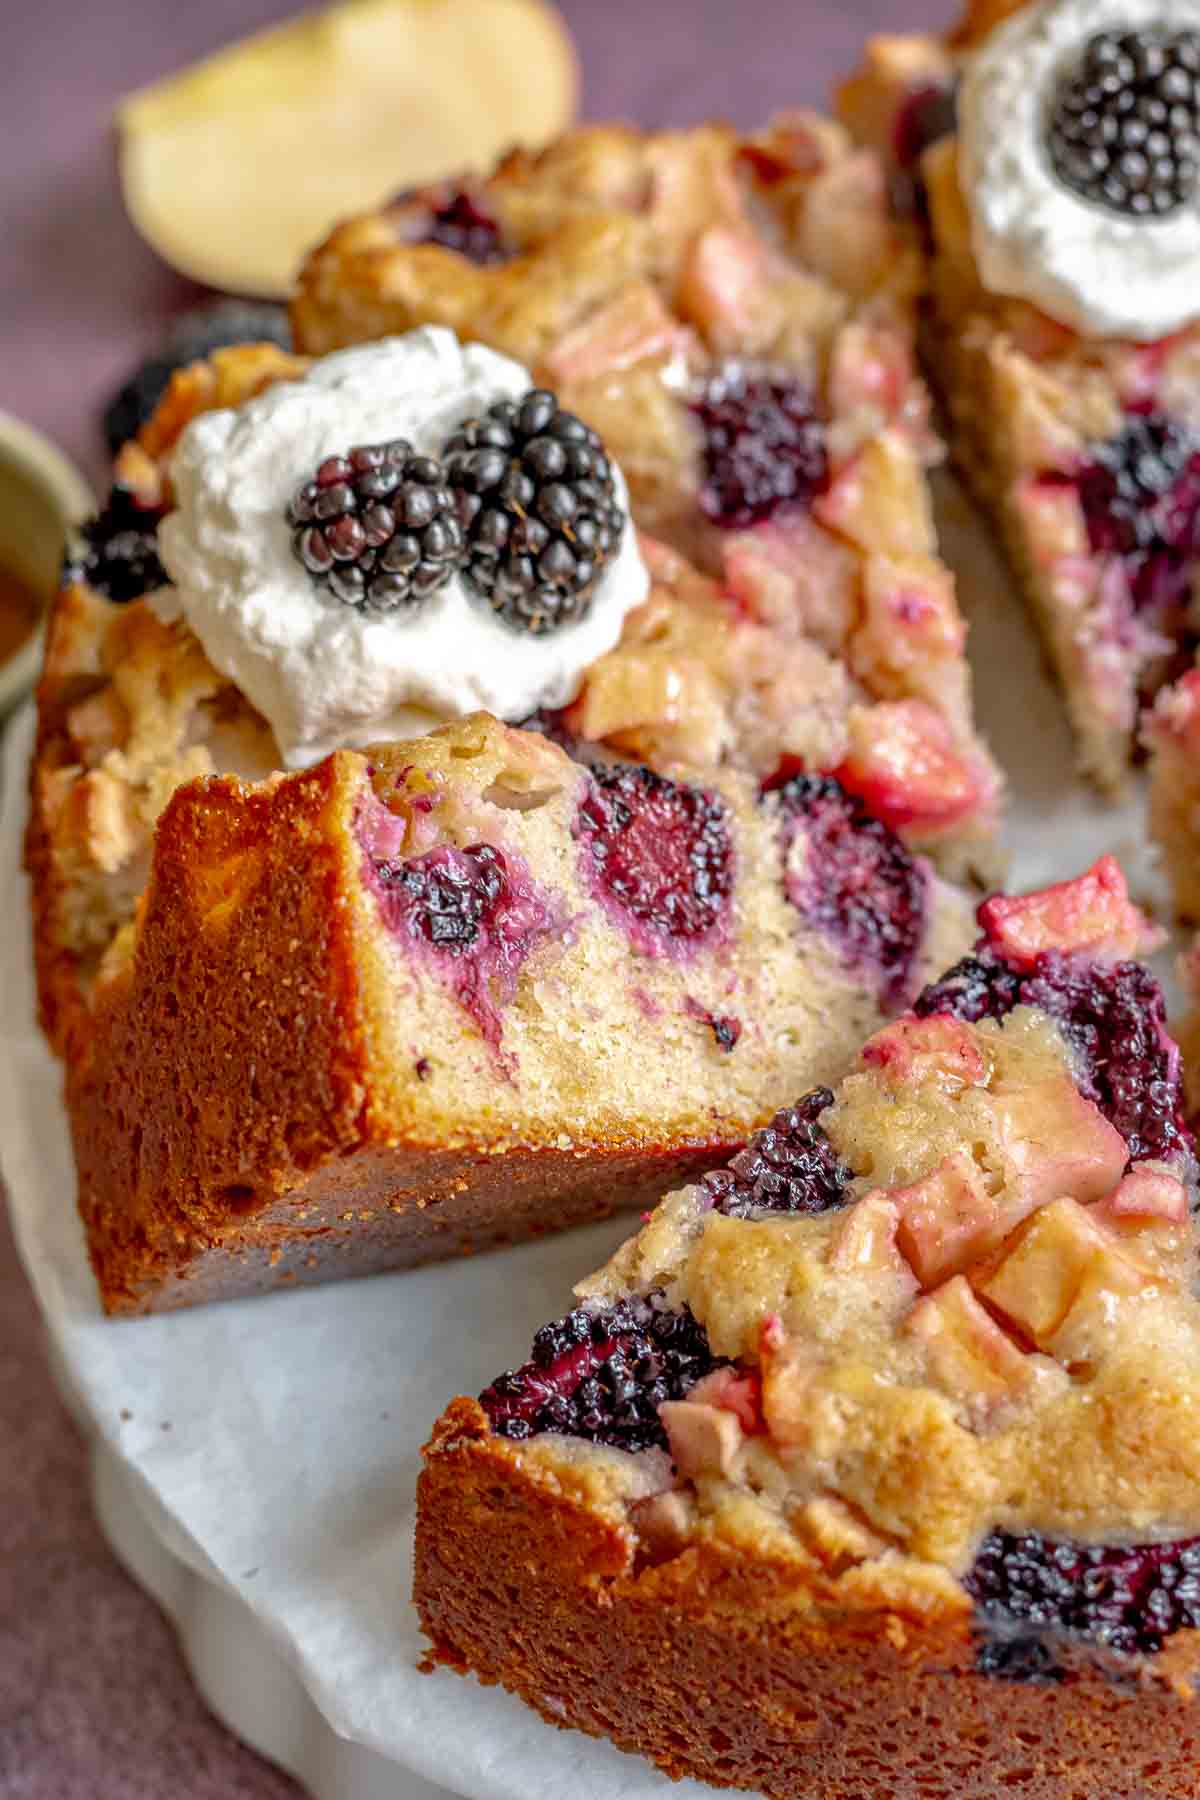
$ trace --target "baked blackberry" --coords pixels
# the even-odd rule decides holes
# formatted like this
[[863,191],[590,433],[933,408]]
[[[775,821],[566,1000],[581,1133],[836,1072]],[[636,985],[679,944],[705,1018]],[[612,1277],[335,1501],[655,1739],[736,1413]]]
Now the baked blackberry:
[[446,477],[456,497],[459,518],[466,536],[465,579],[507,624],[533,635],[545,635],[586,616],[598,578],[618,547],[627,521],[616,494],[612,468],[597,434],[560,406],[552,393],[535,388],[519,401],[497,401],[483,416],[466,420],[444,447]]
[[[1173,1631],[1200,1629],[1200,1539],[1160,1543],[1101,1546],[1049,1539],[1034,1531],[1018,1535],[994,1530],[983,1542],[965,1582],[988,1634],[981,1648],[981,1665],[990,1673],[1017,1679],[1054,1679],[1053,1665],[1043,1633],[1070,1635],[1122,1654],[1155,1654]],[[1018,1630],[1020,1626],[1035,1628],[1032,1634]]]
[[[875,817],[832,776],[799,774],[768,792],[764,801],[778,810],[782,824],[785,893],[805,923],[838,943],[850,967],[874,966],[879,972],[883,999],[894,1005],[903,998],[924,933],[928,909],[928,877],[924,868],[887,825]],[[803,839],[803,855],[795,857],[796,840]]]
[[325,459],[294,495],[286,516],[294,529],[293,550],[317,585],[329,591],[336,600],[359,611],[380,614],[415,608],[446,583],[463,554],[463,535],[441,462],[415,453],[409,441],[398,439],[382,444],[355,447]]
[[461,187],[446,191],[429,210],[427,227],[413,241],[432,244],[451,250],[480,267],[508,261],[510,253],[505,243],[499,222],[483,203],[479,195]]
[[725,1167],[705,1174],[700,1183],[716,1212],[739,1219],[763,1210],[792,1214],[813,1215],[840,1208],[848,1201],[853,1172],[842,1162],[817,1120],[834,1099],[831,1090],[819,1087],[789,1108],[781,1110]]
[[602,1310],[579,1308],[537,1332],[530,1360],[519,1369],[502,1374],[479,1398],[496,1434],[520,1440],[548,1430],[634,1452],[668,1445],[657,1411],[665,1401],[680,1399],[717,1365],[703,1327],[687,1309],[671,1311],[655,1292],[644,1298],[630,1298]]
[[114,602],[127,603],[168,584],[168,577],[158,555],[157,528],[166,508],[143,503],[132,489],[122,484],[115,484],[102,511],[80,528],[81,545],[66,555],[63,571],[63,582],[81,580]]
[[743,528],[768,518],[782,508],[806,504],[828,483],[828,464],[825,428],[817,414],[811,388],[793,375],[732,361],[710,377],[691,404],[703,432],[703,479],[698,503],[708,518],[724,528]]
[[154,412],[174,372],[218,349],[245,343],[269,342],[290,350],[292,341],[287,309],[281,305],[225,300],[189,311],[178,319],[151,357],[133,372],[109,401],[103,413],[103,428],[109,452],[115,456],[122,445],[133,438]]
[[1105,31],[1089,38],[1077,67],[1061,83],[1052,102],[1047,127],[1047,144],[1053,168],[1064,185],[1091,203],[1130,217],[1165,217],[1177,211],[1194,195],[1200,176],[1200,31],[1170,32],[1149,28],[1125,33]]
[[717,797],[697,787],[677,783],[639,764],[594,768],[586,796],[580,805],[574,832],[587,851],[587,871],[594,889],[617,911],[638,949],[649,955],[661,954],[668,946],[698,940],[717,925],[733,891],[734,861],[724,805]]
[[1091,550],[1121,556],[1127,572],[1131,597],[1138,612],[1179,603],[1187,598],[1193,561],[1200,552],[1200,444],[1192,433],[1162,413],[1132,413],[1114,438],[1095,447],[1076,481]]

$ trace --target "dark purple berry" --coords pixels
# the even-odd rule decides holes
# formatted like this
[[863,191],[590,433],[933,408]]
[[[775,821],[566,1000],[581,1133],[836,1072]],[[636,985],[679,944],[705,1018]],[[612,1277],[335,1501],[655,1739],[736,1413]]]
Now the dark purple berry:
[[545,635],[586,616],[599,578],[617,551],[627,522],[600,437],[544,390],[532,390],[519,401],[498,401],[482,416],[465,421],[446,444],[443,457],[466,542],[465,576],[469,584],[507,624],[532,635]]
[[793,1214],[819,1214],[847,1204],[853,1172],[842,1162],[817,1120],[833,1101],[831,1090],[819,1088],[773,1118],[726,1167],[706,1174],[700,1182],[714,1210],[730,1217],[743,1218],[762,1210]]
[[988,1672],[1023,1679],[1055,1678],[1052,1660],[1048,1654],[1040,1667],[1032,1646],[1041,1643],[1044,1653],[1052,1651],[1055,1634],[1063,1634],[1117,1653],[1153,1655],[1174,1631],[1200,1629],[1200,1538],[1130,1546],[1096,1546],[1029,1533],[993,1532],[984,1541],[965,1581],[985,1636],[980,1660]]
[[63,581],[82,581],[114,602],[127,603],[168,584],[168,576],[158,557],[157,527],[167,508],[157,505],[145,506],[128,486],[115,484],[101,513],[81,526],[79,547],[66,555],[63,572]]
[[1139,962],[1099,963],[1080,954],[1042,953],[1028,972],[1013,970],[983,939],[973,955],[962,960],[941,981],[925,989],[914,1005],[919,1016],[947,1012],[972,1023],[984,1018],[1001,1019],[1019,1003],[1041,1008],[1058,1022],[1076,1055],[1077,1085],[1126,1139],[1131,1161],[1193,1156],[1194,1142],[1185,1120],[1179,1051],[1166,1032],[1164,999],[1156,979]]
[[412,241],[436,245],[453,251],[480,267],[508,261],[511,253],[505,242],[501,225],[479,195],[464,188],[446,190],[429,210],[426,223]]
[[698,503],[707,517],[724,528],[743,528],[766,519],[783,508],[805,505],[828,484],[828,465],[825,428],[816,413],[811,388],[794,375],[732,361],[711,377],[691,405],[703,433],[703,479]]
[[867,812],[859,799],[847,793],[833,776],[798,775],[766,793],[763,803],[777,811],[781,821],[785,893],[806,924],[834,941],[851,967],[868,967],[879,973],[881,999],[891,1007],[904,997],[926,929],[929,887],[928,872],[887,825]]
[[1104,31],[1086,43],[1079,61],[1064,77],[1055,95],[1047,126],[1047,146],[1054,171],[1065,186],[1093,205],[1130,218],[1161,218],[1175,213],[1194,197],[1200,177],[1200,31],[1169,32],[1155,27],[1127,32]]
[[289,350],[292,342],[287,309],[281,305],[228,300],[188,311],[177,320],[152,357],[143,362],[108,403],[102,416],[108,449],[114,456],[125,443],[133,438],[154,413],[175,370],[208,356],[216,349],[244,343],[272,343]]
[[633,1452],[668,1445],[657,1411],[665,1401],[679,1399],[716,1366],[704,1329],[689,1311],[667,1309],[658,1293],[599,1309],[583,1307],[542,1328],[535,1337],[530,1361],[498,1378],[479,1397],[496,1434],[518,1440],[551,1430]]
[[411,860],[371,860],[372,875],[385,922],[392,931],[433,953],[440,973],[488,1041],[496,1045],[500,1036],[499,1004],[512,998],[521,967],[536,941],[553,927],[554,918],[521,860],[483,842],[463,849],[444,845]]
[[382,444],[357,446],[326,459],[296,491],[287,511],[295,553],[316,585],[347,606],[364,613],[381,614],[415,609],[446,584],[463,554],[463,535],[441,463],[435,459],[415,453],[407,440],[399,439]]
[[1130,413],[1118,437],[1095,448],[1076,480],[1092,552],[1117,556],[1125,563],[1133,605],[1139,611],[1183,605],[1187,600],[1196,559],[1200,552],[1200,443],[1193,433],[1159,413]]
[[698,787],[676,783],[639,764],[594,768],[576,819],[575,836],[583,843],[587,876],[592,887],[616,909],[638,948],[648,954],[660,954],[668,944],[698,940],[714,929],[729,903],[734,877],[733,851],[722,801]]

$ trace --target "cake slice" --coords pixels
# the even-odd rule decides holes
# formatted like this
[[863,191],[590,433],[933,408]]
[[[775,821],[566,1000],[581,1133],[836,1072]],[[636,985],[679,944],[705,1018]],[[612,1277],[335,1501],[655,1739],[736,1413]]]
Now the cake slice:
[[1118,787],[1137,748],[1140,709],[1162,683],[1191,660],[1200,547],[1200,338],[1195,297],[1200,248],[1195,199],[1200,163],[1200,38],[1191,6],[1133,7],[1068,0],[1033,7],[975,0],[949,37],[882,37],[871,42],[863,68],[840,90],[839,109],[856,132],[891,159],[894,196],[929,234],[932,301],[926,360],[951,415],[953,454],[1004,540],[1066,698],[1083,768],[1106,788]]
[[897,777],[911,791],[925,769],[940,787],[944,771],[959,794],[946,818],[890,819],[962,870],[985,863],[997,809],[997,774],[974,734],[961,622],[950,574],[938,556],[924,469],[938,456],[912,346],[921,254],[890,216],[883,163],[829,120],[797,112],[746,138],[718,125],[656,134],[613,125],[578,128],[537,156],[516,151],[491,173],[400,196],[374,214],[344,223],[309,258],[300,274],[292,321],[298,347],[315,354],[435,323],[516,357],[599,432],[626,475],[637,524],[718,582],[741,617],[817,643],[838,657],[869,695],[893,709],[858,734],[847,762],[848,780],[881,807]]
[[868,1042],[843,1081],[795,1100],[726,1167],[667,1197],[603,1270],[579,1286],[577,1307],[536,1334],[530,1360],[444,1412],[427,1447],[418,1500],[415,1595],[433,1662],[507,1686],[554,1724],[609,1737],[667,1772],[789,1800],[810,1794],[930,1800],[1019,1789],[1039,1800],[1098,1794],[1167,1800],[1188,1790],[1200,1741],[1192,1690],[1200,1658],[1200,1341],[1193,1143],[1182,1117],[1177,1048],[1164,1032],[1162,994],[1136,955],[1157,943],[1108,857],[1075,882],[982,906],[977,947]]

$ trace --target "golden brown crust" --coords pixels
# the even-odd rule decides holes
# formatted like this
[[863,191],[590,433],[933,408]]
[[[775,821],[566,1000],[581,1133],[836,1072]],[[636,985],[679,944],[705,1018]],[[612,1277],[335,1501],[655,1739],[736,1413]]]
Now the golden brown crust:
[[495,1438],[476,1403],[458,1399],[435,1426],[419,1487],[414,1595],[432,1648],[430,1661],[506,1686],[552,1723],[603,1736],[653,1761],[669,1775],[761,1792],[773,1800],[879,1800],[983,1800],[1016,1791],[1032,1800],[1175,1800],[1192,1790],[1200,1747],[1200,1710],[1189,1704],[1195,1647],[1182,1643],[1141,1683],[1116,1684],[1085,1659],[1075,1659],[1059,1684],[1004,1682],[979,1673],[966,1608],[924,1607],[916,1597],[878,1585],[850,1605],[837,1570],[814,1557],[702,1541],[655,1563],[618,1504],[606,1503],[563,1461]]

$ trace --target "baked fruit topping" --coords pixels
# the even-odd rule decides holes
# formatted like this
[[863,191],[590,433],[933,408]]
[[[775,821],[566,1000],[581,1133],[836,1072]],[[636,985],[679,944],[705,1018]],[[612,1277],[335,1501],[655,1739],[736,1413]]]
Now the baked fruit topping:
[[1192,198],[1200,178],[1200,32],[1144,29],[1130,32],[1102,31],[1089,39],[1077,64],[1062,80],[1054,99],[1047,132],[1048,153],[1059,179],[1087,201],[1131,217],[1170,215]]
[[[414,238],[413,242],[433,244],[455,252],[480,267],[505,261],[510,253],[505,244],[501,226],[480,194],[463,187],[449,189],[442,195],[434,197],[428,211],[427,222]],[[401,196],[402,203],[409,197]]]
[[819,1123],[820,1116],[833,1102],[833,1093],[824,1087],[779,1112],[726,1167],[708,1173],[700,1184],[706,1203],[715,1211],[730,1218],[750,1217],[761,1211],[812,1215],[845,1205],[852,1172],[840,1161]]
[[914,959],[924,934],[928,897],[926,872],[892,830],[830,776],[797,775],[769,792],[765,802],[779,813],[784,854],[784,887],[789,899],[807,924],[823,932],[840,948],[850,966],[877,969],[884,998],[898,1004],[910,982]]
[[626,524],[609,463],[598,435],[560,405],[549,390],[532,390],[520,403],[497,401],[483,417],[466,421],[447,442],[444,453],[446,473],[466,536],[465,574],[470,585],[512,626],[535,635],[550,633],[585,616],[596,580],[615,553]]
[[704,1332],[689,1311],[672,1311],[653,1293],[603,1309],[579,1308],[537,1332],[529,1363],[500,1376],[479,1398],[498,1435],[519,1440],[548,1430],[634,1452],[668,1443],[658,1412],[664,1402],[681,1398],[716,1366]]
[[82,580],[107,599],[124,604],[165,585],[168,578],[158,557],[157,527],[165,509],[160,503],[145,501],[133,487],[116,482],[101,512],[80,528],[81,546],[77,553],[68,552],[64,572],[64,581]]
[[692,785],[679,784],[639,764],[594,769],[574,827],[582,847],[587,881],[619,917],[639,951],[651,955],[683,950],[709,936],[719,925],[727,910],[734,879],[734,856],[723,803],[714,795]]
[[824,425],[816,414],[812,390],[793,373],[729,362],[708,378],[692,405],[703,432],[703,479],[698,500],[705,515],[721,527],[740,529],[767,520],[782,509],[806,505],[827,486],[829,474]]
[[1200,442],[1193,432],[1163,414],[1129,413],[1118,435],[1102,445],[1090,447],[1076,482],[1091,551],[1116,557],[1124,568],[1134,609],[1140,612],[1187,605],[1200,545]]
[[[1138,1763],[1138,1795],[1169,1800],[1189,1759],[1200,1608],[1200,1306],[1193,1287],[1200,1243],[1190,1139],[1147,1164],[1094,1100],[1069,1030],[1027,985],[1053,957],[1102,995],[1120,970],[1139,969],[1146,1004],[1157,995],[1148,972],[1112,953],[1153,938],[1109,865],[1044,893],[988,903],[986,957],[1020,988],[1011,1007],[965,1020],[936,1002],[958,991],[952,978],[869,1039],[851,1073],[783,1114],[726,1168],[668,1196],[602,1270],[578,1286],[579,1308],[538,1337],[531,1362],[445,1413],[428,1446],[418,1502],[416,1596],[435,1659],[507,1685],[554,1721],[608,1734],[666,1769],[778,1797],[823,1791],[865,1800],[879,1793],[880,1755],[919,1710],[924,1729],[915,1762],[900,1765],[895,1792],[946,1799],[969,1788],[986,1754],[986,1783],[1068,1800],[1102,1719],[1107,1755],[1123,1729],[1175,1718],[1185,1738],[1153,1734],[1154,1764]],[[647,1335],[627,1352],[624,1319],[671,1319],[694,1355],[668,1381]],[[680,1734],[675,1707],[707,1666],[706,1706]],[[655,1683],[630,1683],[631,1667],[666,1667]],[[984,1698],[980,1675],[1003,1676],[1011,1687]],[[1038,1715],[1020,1694],[1052,1682]],[[1003,1721],[981,1741],[979,1719],[996,1708]]]
[[344,604],[376,615],[413,608],[446,584],[460,559],[464,539],[445,471],[438,459],[415,454],[409,441],[398,438],[386,443],[356,446],[322,461],[312,478],[300,486],[288,506],[288,522],[294,529],[293,551],[313,579]]

